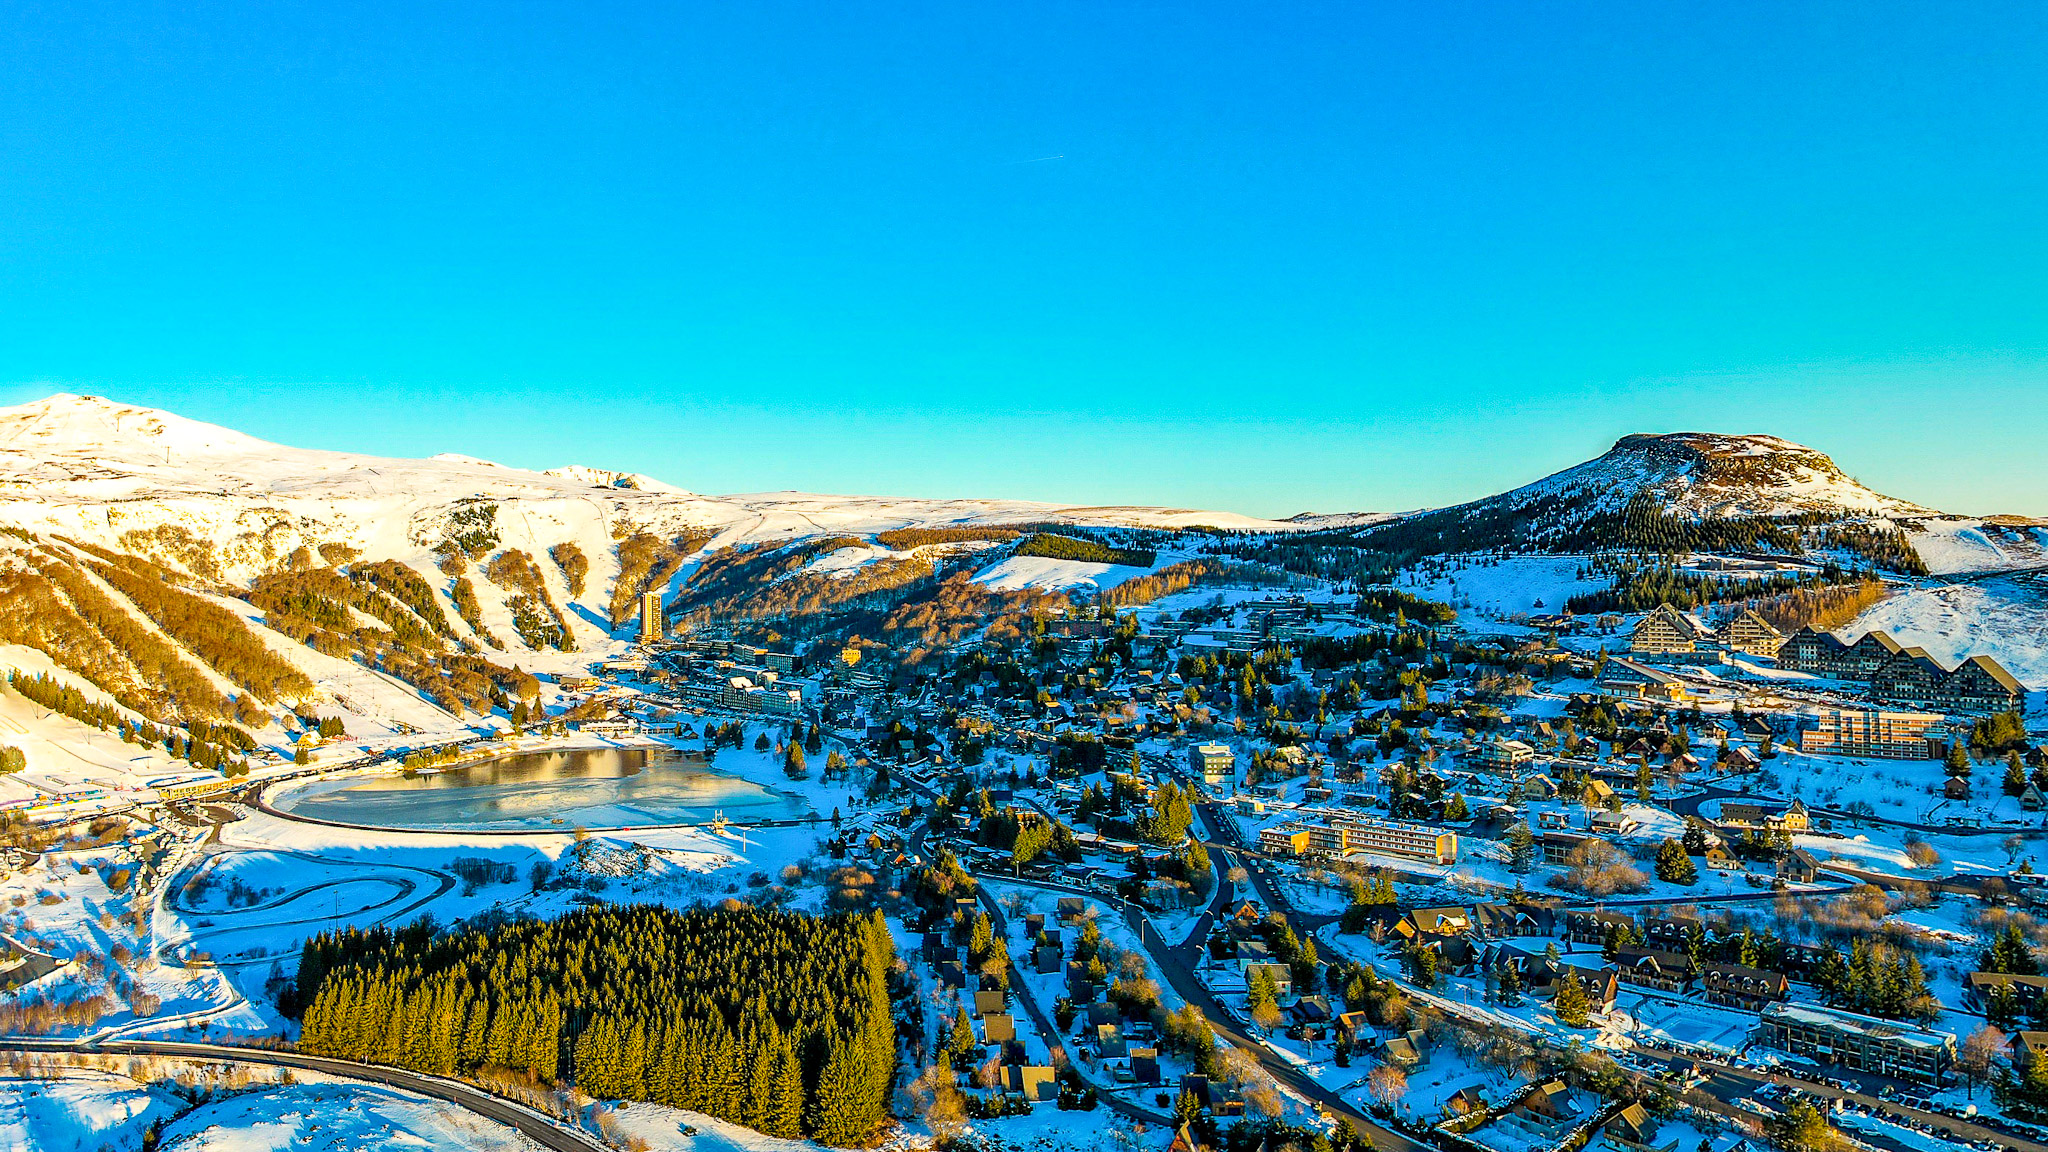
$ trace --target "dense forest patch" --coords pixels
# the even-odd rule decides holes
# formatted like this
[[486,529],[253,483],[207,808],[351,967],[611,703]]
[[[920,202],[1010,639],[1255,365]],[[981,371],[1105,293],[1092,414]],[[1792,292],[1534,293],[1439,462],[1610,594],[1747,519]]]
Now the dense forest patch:
[[882,1121],[897,1062],[886,982],[894,951],[880,914],[815,916],[743,907],[683,911],[642,905],[586,909],[555,919],[435,936],[427,925],[322,934],[305,944],[288,1010],[303,1006],[302,1051],[388,1063],[444,1076],[494,1067],[520,1069],[548,1083],[572,1081],[599,1098],[644,1100],[699,1111],[779,1136],[807,1136],[835,1146],[859,1143]]

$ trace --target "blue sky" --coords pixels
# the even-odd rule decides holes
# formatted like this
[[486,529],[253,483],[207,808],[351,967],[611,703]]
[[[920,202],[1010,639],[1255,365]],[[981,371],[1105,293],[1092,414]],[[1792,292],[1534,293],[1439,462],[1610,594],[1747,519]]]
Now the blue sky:
[[579,462],[639,470],[700,491],[808,490],[1156,503],[1262,513],[1415,507],[1478,496],[1592,456],[1630,430],[1767,431],[1815,444],[1873,487],[1959,511],[2048,513],[2048,68],[2048,6],[1820,4],[345,5],[19,5],[0,14],[0,394],[13,403],[63,387],[157,405],[289,443],[409,455],[455,450],[534,467]]

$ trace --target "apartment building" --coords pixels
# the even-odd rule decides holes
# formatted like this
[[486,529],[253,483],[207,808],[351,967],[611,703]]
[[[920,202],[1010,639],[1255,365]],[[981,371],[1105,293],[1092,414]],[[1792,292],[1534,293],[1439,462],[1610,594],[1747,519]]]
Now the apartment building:
[[1940,730],[1946,719],[1941,713],[1848,709],[1828,709],[1818,715],[1816,727],[1802,731],[1799,736],[1800,750],[1809,753],[1895,759],[1926,759],[1936,756],[1944,742]]

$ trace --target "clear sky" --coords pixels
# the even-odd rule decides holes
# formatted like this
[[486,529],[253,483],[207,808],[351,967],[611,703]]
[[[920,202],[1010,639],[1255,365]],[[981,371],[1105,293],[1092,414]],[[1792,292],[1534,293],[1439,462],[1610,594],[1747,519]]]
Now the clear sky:
[[291,443],[411,456],[454,450],[533,467],[578,462],[637,470],[707,493],[774,489],[1173,504],[1266,514],[1413,507],[1479,496],[1590,457],[1626,431],[1765,431],[1815,444],[1872,487],[1962,512],[2048,512],[2048,4],[1698,3],[774,4],[34,4],[0,6],[0,402],[65,388],[151,404]]

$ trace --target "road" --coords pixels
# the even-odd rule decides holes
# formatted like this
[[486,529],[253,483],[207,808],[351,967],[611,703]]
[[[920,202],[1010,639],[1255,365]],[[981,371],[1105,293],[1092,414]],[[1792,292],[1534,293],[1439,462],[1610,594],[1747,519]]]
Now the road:
[[384,1085],[446,1101],[492,1121],[511,1127],[555,1152],[611,1152],[604,1144],[539,1112],[459,1081],[434,1077],[392,1067],[310,1056],[293,1052],[222,1045],[142,1041],[115,1041],[89,1046],[71,1042],[24,1038],[0,1038],[0,1050],[35,1052],[87,1052],[120,1055],[150,1055],[244,1062],[299,1069]]
[[[1382,1152],[1425,1152],[1427,1146],[1378,1123],[1308,1076],[1264,1044],[1257,1042],[1233,1026],[1221,1003],[1199,979],[1189,961],[1189,953],[1199,953],[1202,941],[1192,939],[1175,946],[1164,940],[1134,906],[1125,901],[1124,911],[1143,947],[1177,995],[1202,1011],[1220,1040],[1233,1044],[1252,1054],[1272,1077],[1288,1090],[1319,1105],[1327,1113],[1344,1121]],[[1101,892],[1062,884],[1003,876],[990,876],[1003,882],[1044,889],[1055,893],[1077,895],[1106,903],[1115,901]],[[1034,1010],[1033,1015],[1048,1036],[1059,1036]],[[982,890],[983,905],[993,907],[993,900]]]

